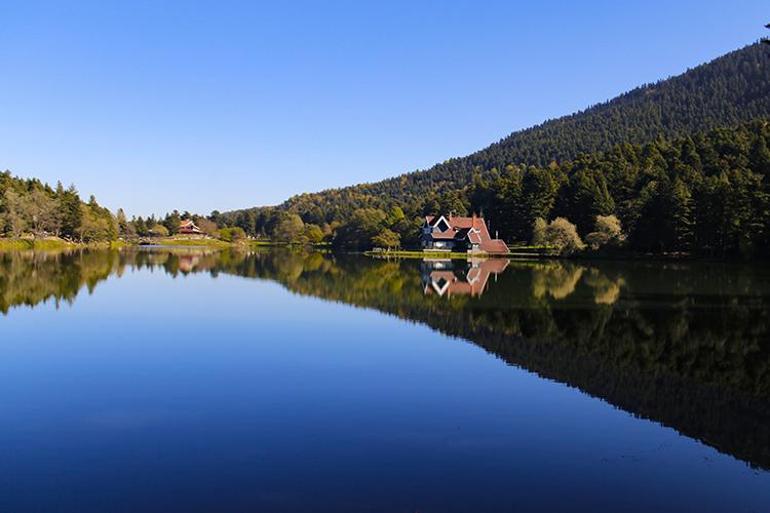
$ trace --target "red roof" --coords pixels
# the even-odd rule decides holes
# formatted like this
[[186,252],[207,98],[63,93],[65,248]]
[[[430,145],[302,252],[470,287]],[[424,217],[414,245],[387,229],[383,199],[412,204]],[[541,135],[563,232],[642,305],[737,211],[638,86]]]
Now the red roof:
[[489,239],[481,242],[480,247],[484,252],[492,254],[493,253],[508,253],[508,248],[504,241],[500,239]]
[[179,233],[185,234],[196,233],[201,233],[200,229],[196,226],[192,220],[181,220],[179,227]]
[[431,238],[441,240],[459,238],[467,238],[473,244],[477,244],[482,251],[492,254],[503,253],[508,253],[508,248],[504,241],[497,239],[492,239],[490,235],[484,218],[475,216],[470,217],[452,216],[425,216],[425,222],[430,226],[435,226],[441,218],[445,219],[450,228],[441,232],[435,232],[431,234]]
[[426,216],[426,222],[431,225],[433,225],[433,221],[441,218],[442,217],[447,221],[452,228],[457,229],[480,227],[484,222],[483,218],[479,217],[442,216]]

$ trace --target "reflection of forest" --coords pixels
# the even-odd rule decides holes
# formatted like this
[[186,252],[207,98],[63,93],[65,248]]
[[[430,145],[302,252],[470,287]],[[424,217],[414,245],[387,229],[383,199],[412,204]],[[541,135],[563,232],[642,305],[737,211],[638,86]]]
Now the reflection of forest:
[[[770,314],[768,278],[761,267],[714,264],[578,264],[566,262],[510,262],[503,273],[488,271],[482,294],[425,294],[426,280],[435,269],[412,261],[383,261],[354,257],[284,252],[236,253],[108,251],[52,256],[17,254],[0,255],[0,307],[5,313],[12,304],[33,304],[48,299],[72,301],[83,284],[92,288],[112,273],[121,273],[126,266],[160,268],[172,275],[191,272],[223,273],[278,281],[294,292],[376,309],[403,318],[422,322],[444,333],[468,339],[510,363],[576,387],[639,416],[656,420],[759,467],[770,468]],[[471,265],[451,272],[460,283],[472,269]]]

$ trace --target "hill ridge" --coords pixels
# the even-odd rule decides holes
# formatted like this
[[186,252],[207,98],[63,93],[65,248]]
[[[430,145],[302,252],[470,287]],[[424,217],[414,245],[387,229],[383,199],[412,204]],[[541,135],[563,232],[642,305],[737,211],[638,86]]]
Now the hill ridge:
[[[422,179],[444,167],[462,165],[468,171],[466,162],[470,162],[472,167],[481,167],[485,170],[510,164],[544,166],[553,161],[560,162],[576,158],[581,154],[608,150],[619,143],[645,143],[660,137],[671,139],[718,127],[733,126],[756,117],[770,115],[770,54],[758,41],[709,61],[690,68],[679,74],[640,85],[605,101],[600,102],[575,112],[546,120],[538,124],[512,132],[483,148],[464,156],[451,157],[430,167],[406,172],[380,180],[324,189],[316,192],[305,192],[292,196],[276,207],[290,209],[294,199],[351,189],[376,187],[381,184],[395,183],[405,177]],[[725,119],[721,116],[696,128],[687,129],[677,126],[649,126],[644,134],[632,133],[640,129],[635,128],[628,135],[629,127],[624,127],[624,137],[610,137],[603,141],[583,144],[573,150],[563,150],[555,154],[551,153],[539,157],[523,155],[524,151],[519,150],[517,159],[510,146],[515,144],[514,150],[522,145],[516,141],[544,131],[551,131],[555,128],[574,128],[562,125],[585,122],[586,117],[601,115],[625,102],[637,102],[640,96],[660,95],[666,93],[658,90],[663,85],[677,84],[682,80],[726,63],[728,67],[735,67],[735,58],[743,58],[743,62],[755,58],[767,72],[759,94],[747,107],[744,114],[722,112],[730,119]],[[504,150],[504,156],[487,155],[499,149]],[[550,138],[545,134],[539,143],[542,148]],[[690,119],[690,125],[696,120]],[[744,77],[744,73],[737,76]]]

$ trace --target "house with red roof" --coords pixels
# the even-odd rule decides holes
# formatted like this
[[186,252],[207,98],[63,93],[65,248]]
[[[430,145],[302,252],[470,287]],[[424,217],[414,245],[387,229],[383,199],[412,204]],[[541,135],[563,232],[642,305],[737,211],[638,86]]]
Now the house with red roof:
[[189,235],[201,235],[203,232],[199,228],[192,220],[188,219],[189,220],[182,220],[179,225],[178,234]]
[[445,251],[494,254],[508,254],[508,247],[502,239],[493,239],[490,235],[484,218],[476,216],[469,217],[451,216],[426,216],[421,231],[421,245],[424,251]]

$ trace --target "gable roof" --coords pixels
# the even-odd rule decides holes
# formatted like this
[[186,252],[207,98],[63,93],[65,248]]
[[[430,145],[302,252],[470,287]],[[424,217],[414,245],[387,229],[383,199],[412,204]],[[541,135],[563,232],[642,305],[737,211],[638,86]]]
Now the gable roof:
[[451,228],[458,229],[477,227],[484,224],[484,220],[482,217],[446,216],[437,216],[429,215],[425,217],[426,223],[431,226],[436,226],[442,218],[448,223]]
[[470,217],[460,216],[439,216],[429,215],[425,217],[425,223],[429,226],[434,228],[440,223],[442,219],[449,225],[448,229],[441,231],[436,231],[429,234],[432,239],[443,240],[467,240],[472,244],[478,245],[481,250],[488,253],[508,253],[508,248],[504,241],[497,239],[492,239],[490,235],[485,221],[483,217],[474,216]]

